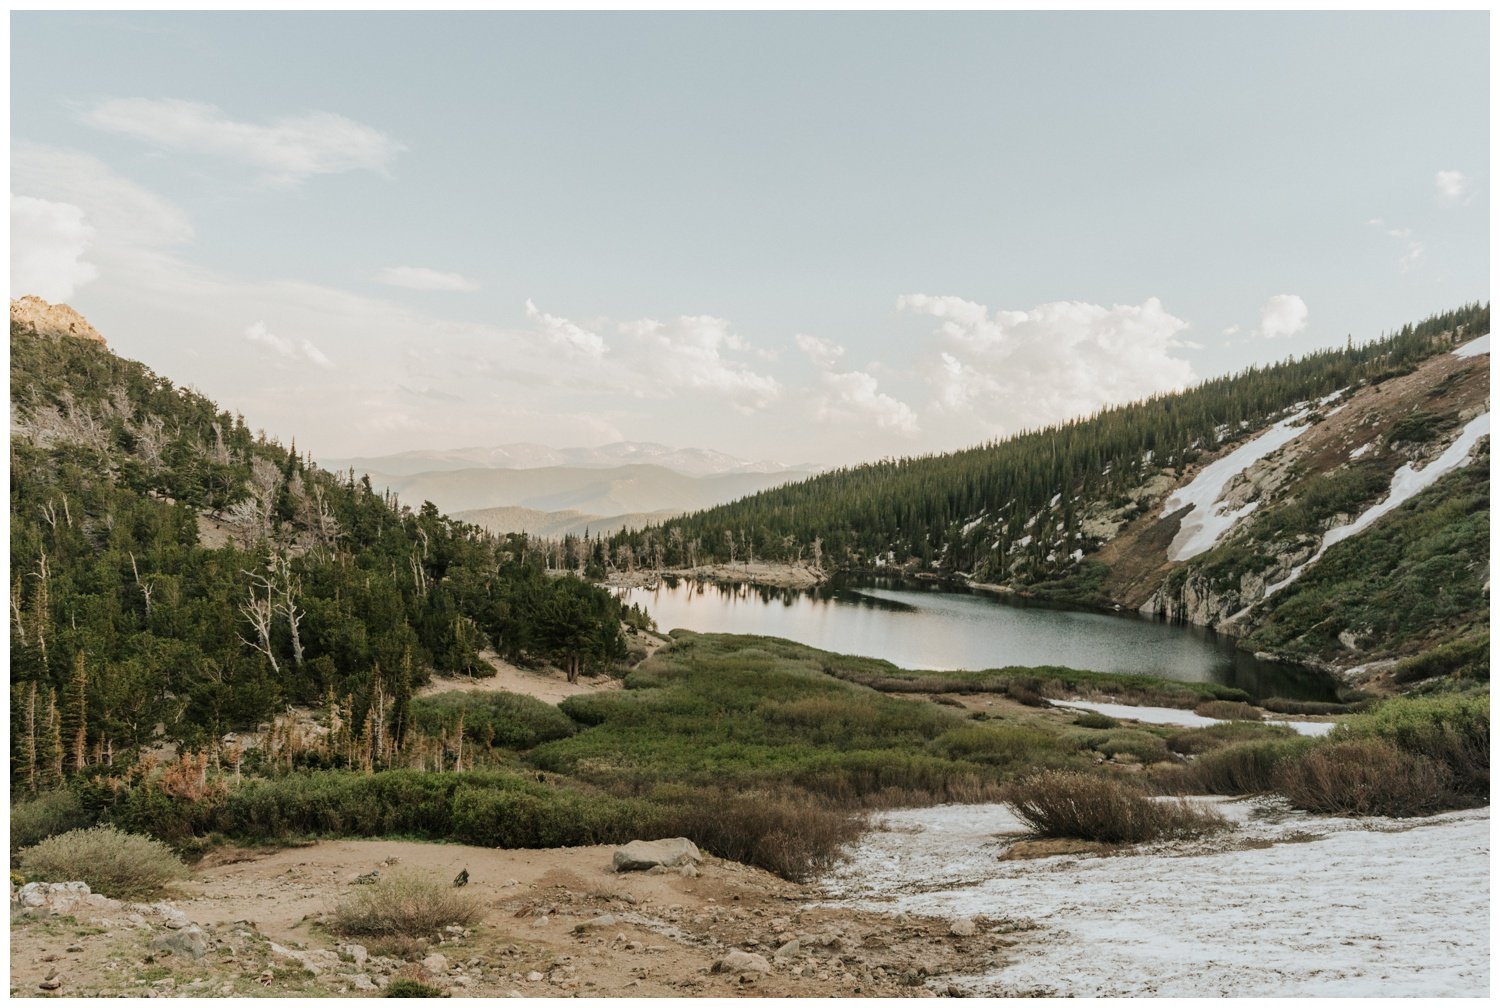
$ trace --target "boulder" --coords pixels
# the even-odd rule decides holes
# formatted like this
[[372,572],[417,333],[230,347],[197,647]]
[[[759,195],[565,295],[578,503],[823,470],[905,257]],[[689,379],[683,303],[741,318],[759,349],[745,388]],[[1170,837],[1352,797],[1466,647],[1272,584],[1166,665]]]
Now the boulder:
[[637,840],[615,850],[612,858],[613,868],[616,872],[647,870],[657,867],[674,868],[701,860],[701,855],[696,846],[691,840],[681,837],[651,841]]
[[960,917],[952,920],[949,925],[949,934],[958,937],[969,937],[974,935],[978,929],[973,917]]
[[440,976],[447,973],[449,969],[447,957],[439,953],[432,953],[421,960],[421,967],[430,974]]
[[713,965],[714,972],[751,973],[767,974],[771,972],[771,964],[761,955],[736,949],[731,949]]
[[204,957],[210,948],[207,936],[201,928],[194,924],[188,926],[168,931],[152,940],[149,947],[154,951],[165,952],[196,960]]

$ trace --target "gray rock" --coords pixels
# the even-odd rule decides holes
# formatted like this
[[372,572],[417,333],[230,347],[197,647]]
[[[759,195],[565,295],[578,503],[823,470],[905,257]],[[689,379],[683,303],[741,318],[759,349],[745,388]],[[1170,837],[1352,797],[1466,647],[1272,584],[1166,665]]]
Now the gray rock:
[[774,956],[778,959],[788,959],[794,957],[800,953],[801,949],[801,942],[795,939],[791,939],[780,946],[775,950]]
[[151,941],[150,948],[154,951],[160,951],[197,960],[202,958],[208,953],[209,945],[207,936],[199,926],[190,924],[184,927],[162,934]]
[[369,976],[363,973],[358,973],[350,976],[350,984],[357,990],[373,991],[379,989],[377,985],[371,980]]
[[763,956],[736,949],[731,949],[713,965],[714,972],[753,973],[767,974],[771,972],[771,965]]
[[421,961],[422,968],[429,973],[436,975],[442,975],[448,973],[449,963],[446,957],[439,953],[431,953]]
[[575,925],[573,929],[574,933],[581,933],[596,929],[615,926],[619,921],[614,915],[606,913]]
[[691,840],[681,837],[651,841],[634,841],[614,851],[612,861],[614,870],[618,872],[650,869],[655,867],[674,868],[701,860],[701,854]]
[[358,967],[363,967],[369,957],[368,951],[364,946],[353,944],[347,944],[340,947],[340,951],[348,955],[351,961]]
[[969,937],[974,935],[977,930],[976,922],[970,917],[960,917],[952,920],[949,925],[949,934],[958,937]]

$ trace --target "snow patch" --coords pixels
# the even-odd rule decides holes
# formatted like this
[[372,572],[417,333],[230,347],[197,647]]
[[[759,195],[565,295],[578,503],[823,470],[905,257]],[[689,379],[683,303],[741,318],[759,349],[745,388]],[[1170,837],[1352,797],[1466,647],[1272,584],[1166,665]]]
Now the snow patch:
[[1268,598],[1292,582],[1308,567],[1315,563],[1330,547],[1363,531],[1384,515],[1396,509],[1449,472],[1467,463],[1472,450],[1479,440],[1489,435],[1489,412],[1470,419],[1452,444],[1437,458],[1421,469],[1415,469],[1409,464],[1404,465],[1393,475],[1390,493],[1387,498],[1363,512],[1352,523],[1329,530],[1324,536],[1319,548],[1309,560],[1290,571],[1286,578],[1267,587],[1264,597]]
[[1370,450],[1374,443],[1371,442],[1354,449],[1349,454],[1350,459],[1360,458]]
[[1174,492],[1164,504],[1162,514],[1167,515],[1191,505],[1192,509],[1183,519],[1179,531],[1167,550],[1170,561],[1182,561],[1209,551],[1239,520],[1258,508],[1259,501],[1252,501],[1239,508],[1226,511],[1215,506],[1229,481],[1300,435],[1305,428],[1293,426],[1309,414],[1303,409],[1279,422],[1262,435],[1247,442],[1204,468],[1190,483]]
[[948,917],[976,915],[1030,919],[1039,929],[1011,935],[1022,941],[988,973],[970,978],[943,977],[984,996],[1040,990],[1061,996],[1483,997],[1489,985],[1489,809],[1468,810],[1418,819],[1343,819],[1295,813],[1276,801],[1204,799],[1238,827],[1205,840],[1154,845],[1105,857],[1058,856],[1026,861],[998,862],[1007,840],[1027,830],[1005,805],[944,806],[883,813],[843,866],[824,879],[824,891],[839,904]]
[[1490,353],[1490,335],[1488,333],[1476,339],[1464,344],[1451,352],[1455,357],[1467,358]]
[[[1201,716],[1192,711],[1173,708],[1138,706],[1079,700],[1069,700],[1056,705],[1061,707],[1087,709],[1110,717],[1135,720],[1144,723],[1187,727],[1191,728],[1212,726],[1224,720]],[[1289,727],[1300,734],[1313,737],[1326,735],[1335,726],[1335,722],[1307,722],[1276,720],[1268,720],[1260,723]]]

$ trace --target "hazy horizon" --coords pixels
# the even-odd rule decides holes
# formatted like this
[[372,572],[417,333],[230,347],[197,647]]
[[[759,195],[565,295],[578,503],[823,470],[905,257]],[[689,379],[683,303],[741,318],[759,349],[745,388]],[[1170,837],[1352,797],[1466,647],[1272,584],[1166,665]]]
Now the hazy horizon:
[[742,459],[832,465],[955,449],[1389,329],[1488,295],[1488,14],[236,14],[16,13],[12,15],[12,297],[32,293],[76,306],[118,350],[244,414],[251,425],[329,459],[529,442],[557,448],[634,441],[724,452]]

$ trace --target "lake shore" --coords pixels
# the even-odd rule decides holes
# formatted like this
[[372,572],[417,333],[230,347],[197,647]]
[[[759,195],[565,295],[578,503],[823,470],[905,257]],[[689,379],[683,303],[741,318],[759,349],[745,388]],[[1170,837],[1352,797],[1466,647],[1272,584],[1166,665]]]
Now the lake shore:
[[751,561],[657,570],[613,571],[601,582],[604,586],[615,589],[652,587],[666,577],[729,584],[746,584],[767,587],[797,589],[814,588],[828,581],[832,575],[822,568],[811,564]]

